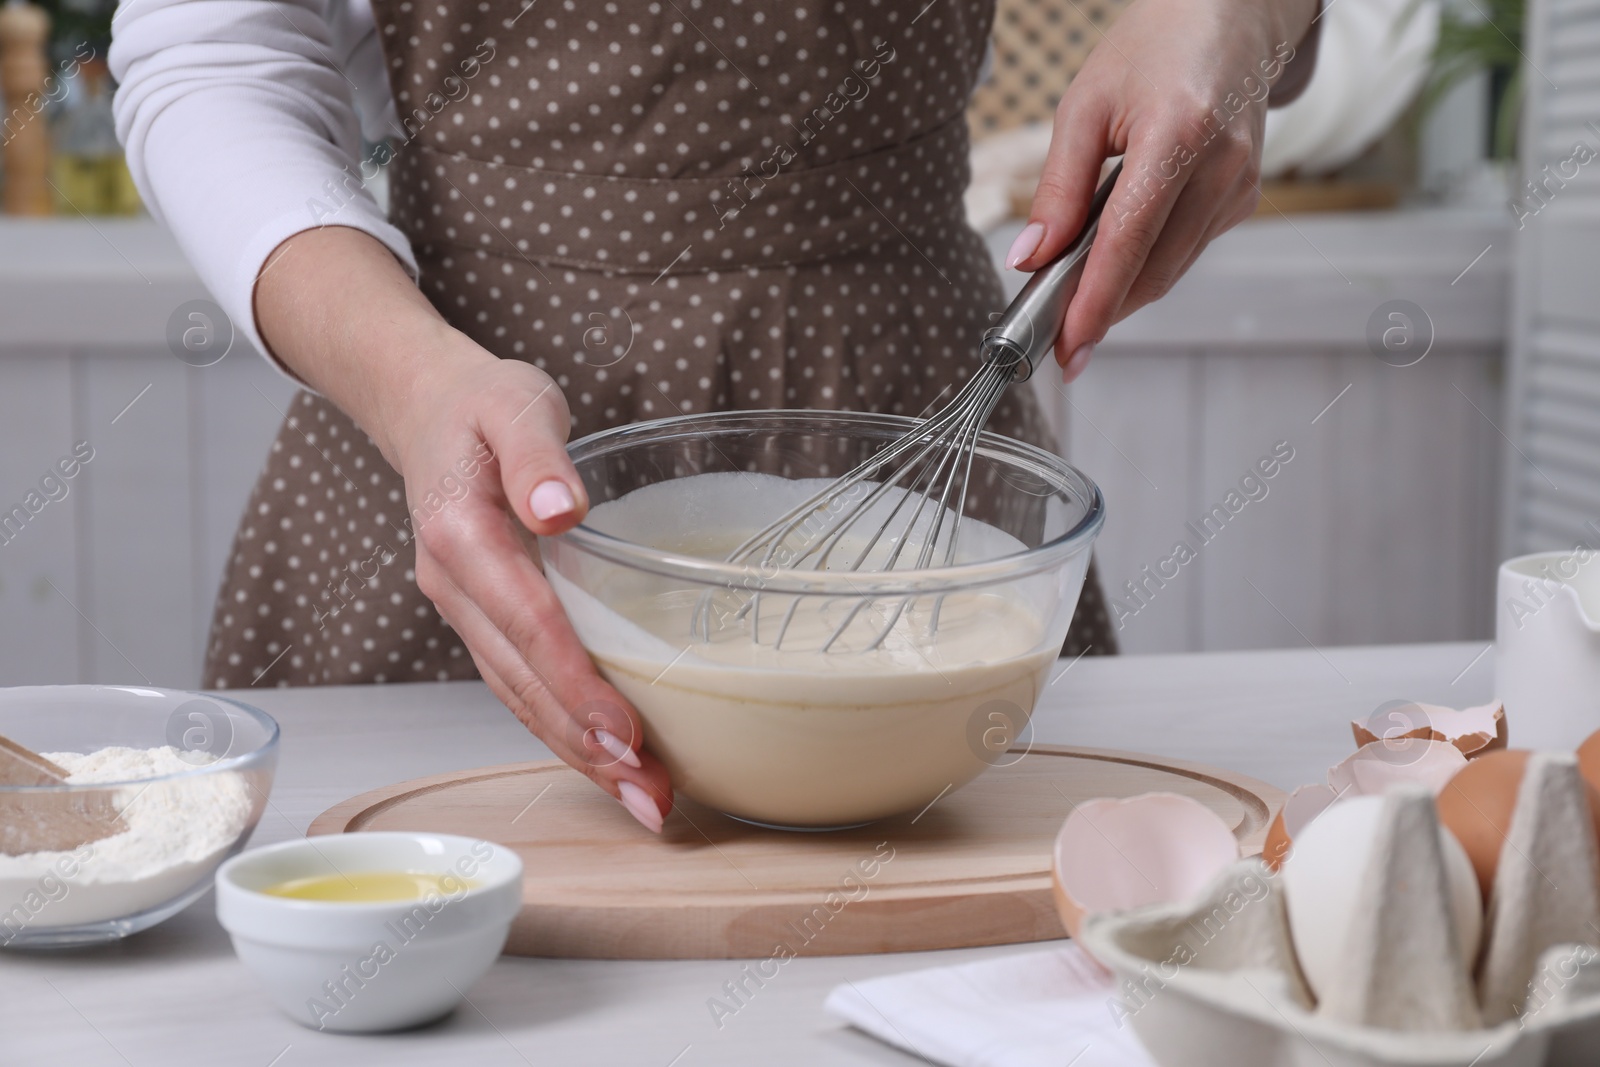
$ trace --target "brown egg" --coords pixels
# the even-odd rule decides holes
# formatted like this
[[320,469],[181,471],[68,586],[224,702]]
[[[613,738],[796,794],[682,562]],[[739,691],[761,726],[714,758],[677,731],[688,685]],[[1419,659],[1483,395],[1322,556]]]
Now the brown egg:
[[[1510,828],[1519,790],[1531,752],[1527,750],[1507,749],[1488,753],[1473,760],[1452,778],[1438,797],[1437,805],[1441,823],[1453,833],[1465,849],[1476,873],[1484,900],[1489,899],[1501,851]],[[1600,829],[1600,796],[1590,778],[1589,801],[1592,822]],[[1600,756],[1600,746],[1596,746],[1595,756]]]

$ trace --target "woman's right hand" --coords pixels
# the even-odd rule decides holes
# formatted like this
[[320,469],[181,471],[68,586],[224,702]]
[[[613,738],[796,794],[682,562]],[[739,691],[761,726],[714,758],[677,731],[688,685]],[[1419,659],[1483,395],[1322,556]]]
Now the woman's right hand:
[[666,767],[642,749],[643,729],[636,711],[596,671],[538,566],[532,534],[554,535],[577,525],[588,508],[583,486],[564,449],[570,425],[566,400],[548,375],[528,363],[497,358],[441,320],[382,244],[355,230],[333,227],[298,234],[282,244],[256,284],[257,322],[277,357],[353,416],[404,478],[415,546],[417,583],[463,640],[485,681],[500,700],[557,755],[616,798],[646,827],[658,833],[673,801]]
[[1026,225],[1007,255],[1007,266],[1031,272],[1042,267],[1062,251],[1083,226],[1105,158],[1122,155],[1124,169],[1105,207],[1102,222],[1055,347],[1067,383],[1079,376],[1112,325],[1167,293],[1213,239],[1253,214],[1259,195],[1259,172],[1269,103],[1287,102],[1284,90],[1302,90],[1315,61],[1317,0],[1138,0],[1123,11],[1073,79],[1058,106],[1050,148]]

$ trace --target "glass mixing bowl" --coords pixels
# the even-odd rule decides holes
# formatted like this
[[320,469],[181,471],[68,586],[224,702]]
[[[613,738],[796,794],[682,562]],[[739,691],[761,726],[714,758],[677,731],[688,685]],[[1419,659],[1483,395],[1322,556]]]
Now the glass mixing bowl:
[[[0,786],[0,947],[59,947],[115,940],[159,923],[187,906],[209,889],[215,868],[241,848],[266,806],[277,760],[279,731],[275,721],[263,711],[221,696],[137,686],[69,685],[0,688],[0,734],[72,771],[93,775],[92,783]],[[102,825],[110,813],[119,832],[83,844],[28,851],[41,841],[30,828],[49,823],[53,834],[75,830],[75,814]],[[79,769],[77,757],[115,748],[171,750],[146,760],[137,775],[116,769],[133,764],[101,760],[100,771]]]
[[786,828],[837,828],[918,810],[1000,761],[1023,730],[1062,646],[1105,513],[1102,494],[1090,480],[1052,453],[987,432],[977,440],[955,561],[950,566],[867,570],[783,567],[809,535],[770,558],[727,564],[728,552],[754,532],[917,425],[913,418],[848,412],[750,411],[678,417],[609,430],[578,441],[568,448],[593,504],[586,522],[564,535],[539,542],[545,571],[598,670],[639,710],[647,748],[666,764],[680,793],[739,819]]

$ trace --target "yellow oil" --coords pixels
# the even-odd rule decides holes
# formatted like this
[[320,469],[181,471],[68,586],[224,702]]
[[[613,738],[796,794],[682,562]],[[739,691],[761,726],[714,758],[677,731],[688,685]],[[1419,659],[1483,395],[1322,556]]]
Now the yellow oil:
[[403,871],[378,871],[314,876],[291,879],[262,890],[266,894],[295,899],[327,902],[372,903],[420,900],[430,895],[451,896],[475,887],[475,882],[450,874]]

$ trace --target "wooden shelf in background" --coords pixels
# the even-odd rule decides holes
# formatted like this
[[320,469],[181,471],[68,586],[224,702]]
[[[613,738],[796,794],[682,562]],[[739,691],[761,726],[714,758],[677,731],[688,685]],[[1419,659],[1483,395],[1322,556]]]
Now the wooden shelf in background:
[[1392,183],[1371,182],[1288,180],[1263,181],[1260,186],[1261,196],[1254,217],[1344,211],[1392,210],[1399,204],[1400,188]]

